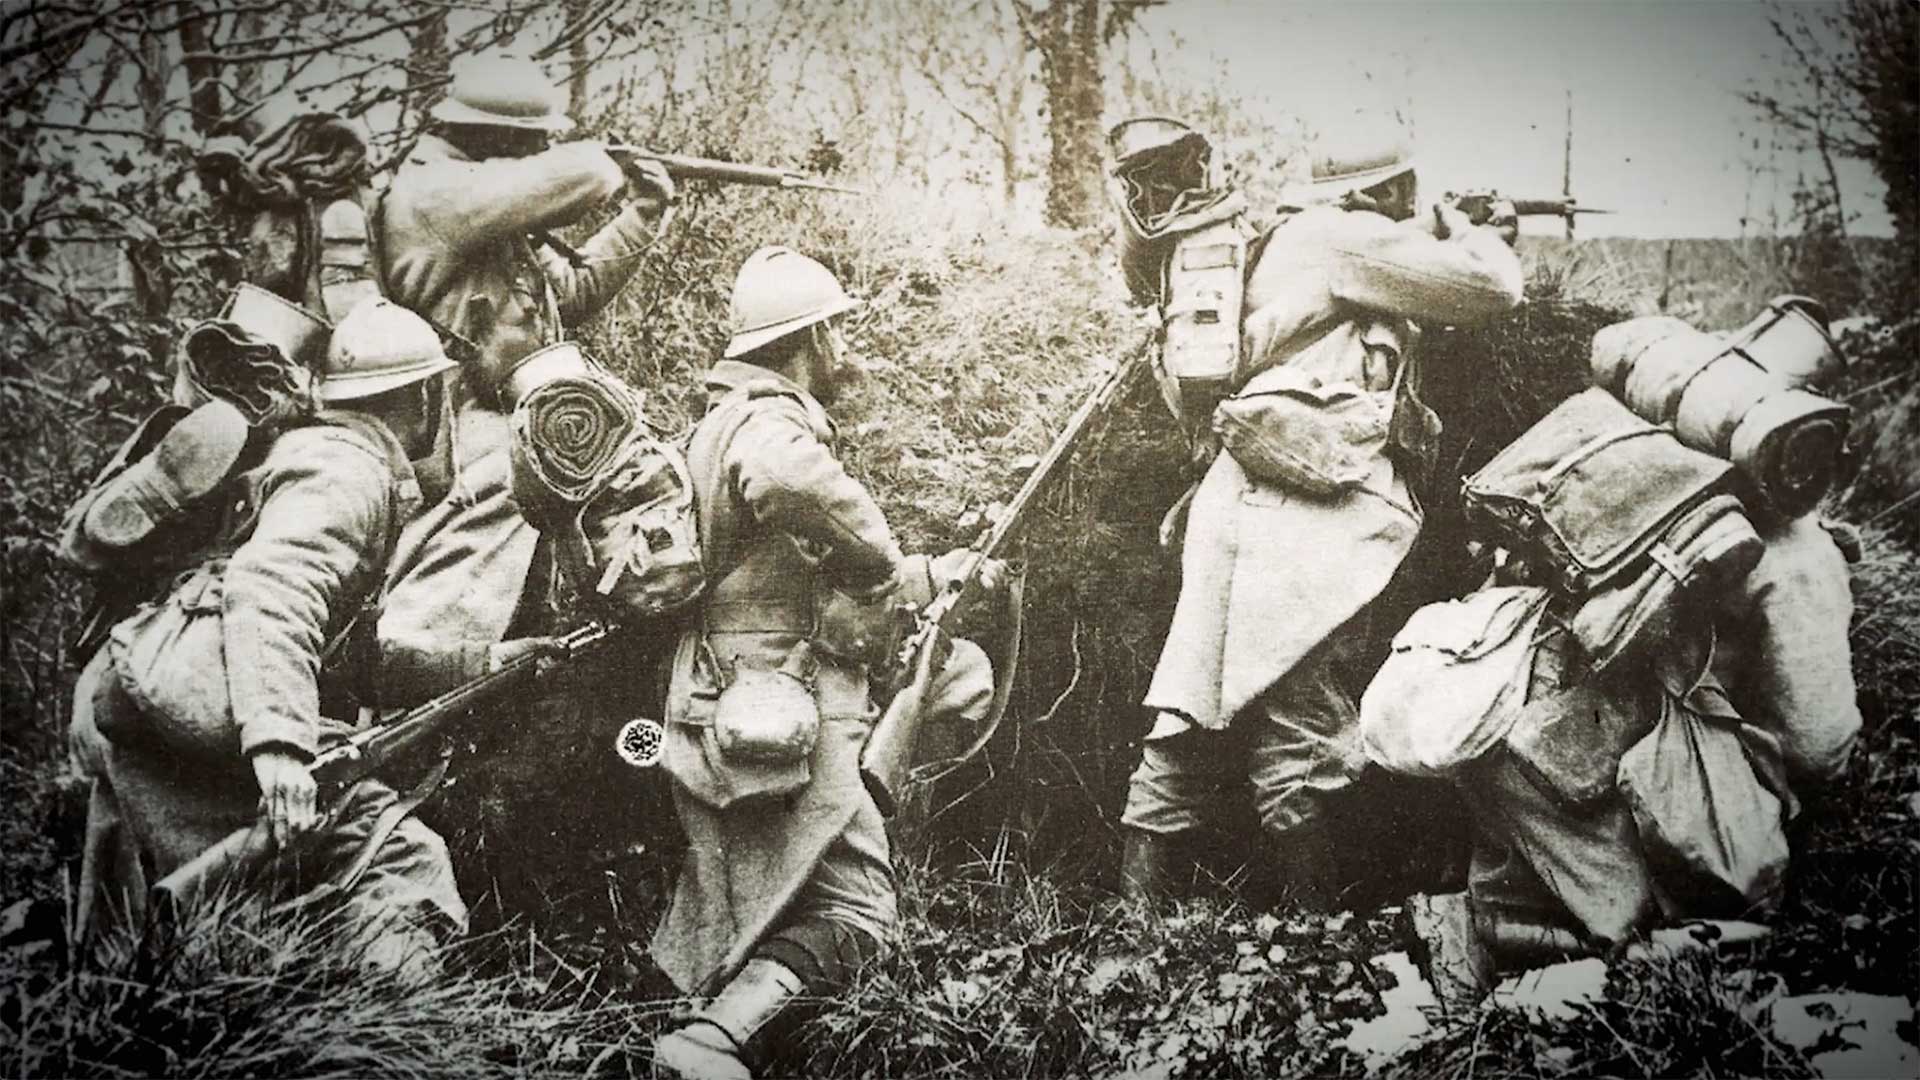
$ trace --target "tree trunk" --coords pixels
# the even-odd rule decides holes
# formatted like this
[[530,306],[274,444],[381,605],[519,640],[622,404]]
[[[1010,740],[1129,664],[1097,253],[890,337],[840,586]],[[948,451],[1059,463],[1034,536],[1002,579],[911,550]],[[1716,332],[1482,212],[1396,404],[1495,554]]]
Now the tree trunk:
[[1100,122],[1104,104],[1104,87],[1101,63],[1100,9],[1097,0],[1054,0],[1041,17],[1038,37],[1047,84],[1050,148],[1046,215],[1051,224],[1072,228],[1092,226],[1098,214],[1101,160],[1100,147]]
[[[142,128],[149,138],[149,146],[158,149],[164,132],[167,109],[167,90],[171,77],[173,62],[166,36],[144,29],[139,39],[141,66],[135,83],[136,99],[141,110]],[[173,283],[158,245],[151,241],[129,242],[126,252],[136,303],[148,318],[164,317],[170,307]]]
[[[237,65],[234,74],[234,94],[237,106],[243,108],[257,103],[261,98],[266,62],[256,62]],[[266,25],[263,13],[248,10],[238,16],[234,37],[246,41],[257,40],[265,36]],[[296,9],[287,16],[289,29],[298,17]]]

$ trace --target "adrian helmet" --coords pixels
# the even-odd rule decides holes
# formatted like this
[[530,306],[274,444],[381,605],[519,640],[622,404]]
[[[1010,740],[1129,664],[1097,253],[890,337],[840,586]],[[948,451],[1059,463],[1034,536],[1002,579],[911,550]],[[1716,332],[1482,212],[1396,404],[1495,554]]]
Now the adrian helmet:
[[1360,191],[1415,170],[1415,160],[1405,131],[1392,117],[1377,113],[1359,112],[1320,131],[1310,148],[1310,180],[1290,185],[1281,193],[1281,203],[1297,207],[1336,203],[1350,193]]
[[498,127],[554,133],[570,131],[574,122],[565,115],[565,98],[533,60],[505,52],[488,52],[456,60],[452,66],[452,82],[446,97],[432,108],[429,115],[441,123]]
[[830,270],[817,261],[784,246],[765,246],[750,254],[737,274],[730,299],[730,340],[723,354],[730,358],[740,356],[775,340],[860,306],[859,301],[849,296]]
[[334,328],[317,394],[323,402],[336,402],[363,399],[426,380],[454,367],[436,331],[419,315],[381,296],[361,302]]

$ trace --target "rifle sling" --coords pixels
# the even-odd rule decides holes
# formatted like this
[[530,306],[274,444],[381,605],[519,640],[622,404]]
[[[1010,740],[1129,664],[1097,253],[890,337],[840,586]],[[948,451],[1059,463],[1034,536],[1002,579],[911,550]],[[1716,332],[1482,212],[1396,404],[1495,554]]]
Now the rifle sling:
[[995,688],[981,731],[967,748],[958,754],[938,761],[923,763],[909,770],[908,782],[915,785],[933,783],[964,765],[984,750],[996,733],[1008,709],[1022,645],[1024,614],[1024,569],[1009,578],[1006,588],[1006,602],[1009,608],[1009,626],[1003,653],[994,666]]
[[404,820],[437,791],[448,773],[451,757],[443,754],[434,767],[400,798],[381,812],[351,863],[332,879],[303,894],[276,906],[272,913],[277,914],[307,907],[351,892],[370,868],[380,849]]

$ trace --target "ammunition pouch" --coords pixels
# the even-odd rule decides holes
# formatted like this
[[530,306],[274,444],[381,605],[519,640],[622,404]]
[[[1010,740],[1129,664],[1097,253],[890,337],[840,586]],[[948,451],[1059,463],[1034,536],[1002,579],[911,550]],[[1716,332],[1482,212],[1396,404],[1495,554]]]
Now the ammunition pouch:
[[722,755],[730,760],[757,765],[789,765],[809,759],[819,734],[820,714],[814,691],[819,668],[808,643],[803,638],[776,669],[759,668],[736,656],[728,666],[731,675],[718,697],[713,718],[713,733]]

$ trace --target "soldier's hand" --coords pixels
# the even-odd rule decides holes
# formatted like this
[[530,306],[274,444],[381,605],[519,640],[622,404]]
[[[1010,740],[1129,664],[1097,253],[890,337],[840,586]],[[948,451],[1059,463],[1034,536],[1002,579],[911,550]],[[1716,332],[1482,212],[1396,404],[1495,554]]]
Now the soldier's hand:
[[[974,554],[970,548],[956,548],[932,560],[929,569],[936,589],[943,591],[958,584],[966,573]],[[1004,583],[1008,572],[1007,563],[998,559],[985,559],[980,568],[978,578],[980,586],[987,591],[997,591]]]
[[1508,246],[1513,246],[1517,241],[1519,233],[1519,216],[1513,201],[1506,199],[1496,199],[1489,205],[1489,215],[1485,225],[1495,231]]
[[494,643],[488,647],[488,673],[497,672],[524,657],[534,656],[544,660],[556,659],[565,655],[566,649],[558,638],[547,636],[531,636]]
[[642,157],[624,157],[617,159],[627,176],[629,184],[629,201],[649,213],[658,214],[674,203],[677,197],[676,185],[665,166],[653,159]]
[[1473,227],[1470,217],[1456,205],[1446,201],[1433,204],[1433,233],[1436,238],[1443,240],[1463,235]]
[[249,759],[260,791],[259,815],[276,847],[284,847],[314,827],[318,821],[316,785],[304,757],[284,749],[268,748],[253,753]]

